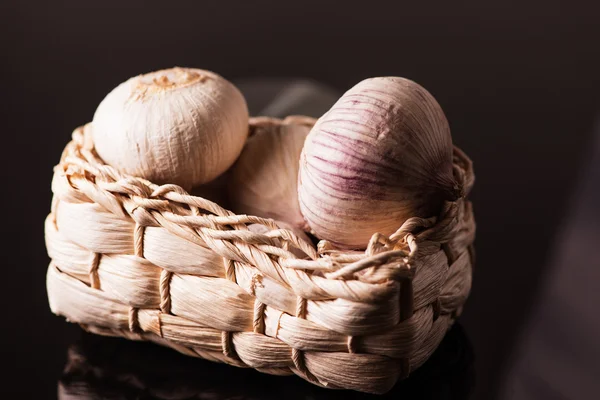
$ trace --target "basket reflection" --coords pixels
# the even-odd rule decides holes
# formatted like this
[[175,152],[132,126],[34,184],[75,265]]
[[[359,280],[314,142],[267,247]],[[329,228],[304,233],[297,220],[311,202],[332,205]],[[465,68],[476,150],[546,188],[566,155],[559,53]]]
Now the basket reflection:
[[235,368],[182,355],[169,349],[145,342],[133,342],[118,338],[96,336],[82,332],[80,339],[69,347],[67,363],[58,384],[59,399],[167,399],[171,400],[196,399],[216,400],[299,399],[311,400],[328,399],[467,399],[474,385],[474,358],[471,344],[460,324],[455,324],[446,335],[439,347],[427,362],[407,379],[399,382],[390,392],[382,396],[368,395],[355,392],[323,389],[305,382],[294,376],[282,377],[265,375],[250,369]]

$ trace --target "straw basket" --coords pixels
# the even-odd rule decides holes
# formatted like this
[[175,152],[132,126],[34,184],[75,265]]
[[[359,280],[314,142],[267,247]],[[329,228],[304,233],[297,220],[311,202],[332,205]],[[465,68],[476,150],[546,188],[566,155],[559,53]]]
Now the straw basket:
[[[445,204],[439,216],[428,219],[410,218],[390,237],[375,233],[365,251],[340,251],[328,242],[308,243],[288,230],[279,228],[272,220],[233,213],[211,201],[190,195],[176,185],[159,186],[143,179],[122,174],[105,164],[95,153],[88,125],[76,129],[54,172],[52,210],[45,223],[46,243],[51,262],[47,274],[47,289],[51,311],[93,333],[156,342],[188,355],[278,375],[295,374],[319,386],[382,394],[424,362],[433,353],[465,303],[471,287],[475,225],[470,202],[465,198]],[[474,180],[470,159],[457,148],[454,152],[454,174],[468,195]],[[249,229],[249,225],[260,225],[263,229]]]

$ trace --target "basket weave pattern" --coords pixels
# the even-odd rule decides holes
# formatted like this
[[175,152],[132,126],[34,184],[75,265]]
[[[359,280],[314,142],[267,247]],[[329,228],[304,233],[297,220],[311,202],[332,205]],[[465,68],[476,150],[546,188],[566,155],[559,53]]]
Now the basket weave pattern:
[[[317,248],[267,219],[233,213],[208,200],[190,195],[176,185],[157,185],[140,178],[124,175],[103,163],[94,152],[88,125],[76,129],[55,170],[52,186],[54,195],[52,210],[45,223],[47,251],[52,260],[46,276],[50,310],[94,333],[153,341],[189,355],[278,375],[296,374],[317,385],[376,393],[387,392],[399,378],[405,377],[429,357],[461,310],[471,288],[475,226],[470,202],[465,199],[446,203],[438,218],[410,218],[391,236],[374,234],[366,251],[343,251],[322,240]],[[474,179],[470,160],[458,148],[454,151],[454,173],[468,195]],[[248,228],[252,225],[262,225],[264,234]]]

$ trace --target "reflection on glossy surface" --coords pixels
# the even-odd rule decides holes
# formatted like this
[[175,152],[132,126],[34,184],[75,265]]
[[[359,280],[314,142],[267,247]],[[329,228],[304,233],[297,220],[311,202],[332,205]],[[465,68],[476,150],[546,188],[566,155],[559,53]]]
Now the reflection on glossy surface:
[[375,396],[346,391],[328,390],[311,385],[295,377],[279,377],[262,374],[253,370],[237,368],[184,356],[169,349],[148,343],[133,342],[121,339],[101,337],[84,333],[78,341],[69,347],[67,363],[58,385],[59,399],[146,399],[153,398],[175,400],[183,399],[238,400],[271,399],[367,399],[371,398],[386,399],[467,399],[474,385],[473,351],[470,343],[461,326],[455,324],[432,357],[406,380],[398,383],[394,389],[384,396]]

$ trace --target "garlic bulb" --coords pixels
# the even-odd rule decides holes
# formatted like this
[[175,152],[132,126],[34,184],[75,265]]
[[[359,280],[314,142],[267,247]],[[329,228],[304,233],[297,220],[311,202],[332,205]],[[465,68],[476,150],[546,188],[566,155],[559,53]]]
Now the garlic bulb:
[[97,108],[92,123],[92,132],[96,151],[104,161],[122,172],[145,178],[158,184],[171,183],[180,185],[186,189],[210,181],[228,169],[240,154],[248,133],[248,111],[244,97],[234,85],[213,72],[197,69],[175,67],[134,77],[119,85],[107,95]]
[[285,222],[296,228],[303,228],[305,223],[299,208],[297,196],[297,181],[300,156],[305,139],[316,120],[310,117],[296,116],[290,116],[283,120],[261,117],[250,119],[250,126],[251,134],[238,160],[232,168],[229,183],[229,192],[232,209],[236,213],[253,215],[277,220]]
[[461,196],[461,191],[453,177],[452,166],[452,141],[449,126],[442,109],[431,94],[415,82],[400,77],[378,77],[364,80],[346,92],[327,113],[320,118],[308,136],[302,153],[299,174],[299,201],[301,211],[312,231],[318,238],[329,240],[342,248],[365,248],[374,233],[390,234],[397,230],[407,218],[415,216],[426,217],[436,215],[444,200],[454,200]]

